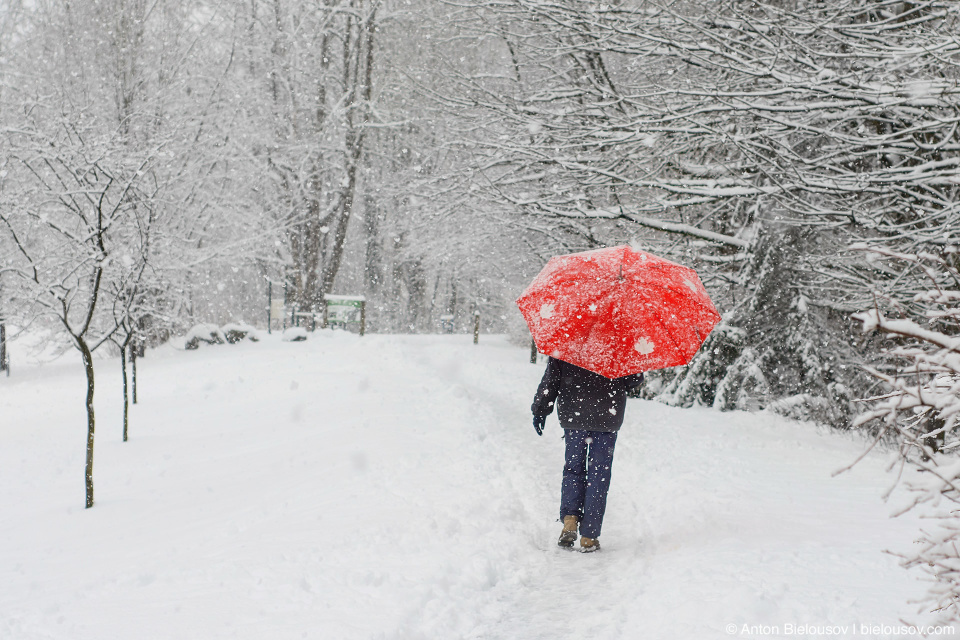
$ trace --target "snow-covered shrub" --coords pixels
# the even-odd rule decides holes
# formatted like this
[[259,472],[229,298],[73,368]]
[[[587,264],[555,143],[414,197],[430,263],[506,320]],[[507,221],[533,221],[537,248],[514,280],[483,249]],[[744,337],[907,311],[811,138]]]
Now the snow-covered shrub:
[[752,347],[748,347],[743,350],[738,358],[728,368],[716,388],[713,406],[722,410],[758,408],[758,400],[764,398],[770,391],[769,384],[760,365],[760,357],[757,351]]
[[282,333],[282,340],[286,342],[293,342],[306,341],[308,336],[306,329],[302,327],[289,327]]
[[715,327],[702,346],[698,356],[686,367],[682,369],[664,389],[660,397],[670,404],[681,406],[690,406],[694,404],[709,406],[713,405],[718,385],[723,378],[727,369],[738,357],[742,351],[745,335],[743,330],[723,323]]
[[234,323],[229,323],[221,327],[221,331],[228,343],[234,344],[245,339],[254,342],[260,341],[256,328],[248,324],[241,322]]
[[187,334],[184,339],[184,348],[188,350],[194,350],[198,349],[201,343],[211,344],[224,344],[228,340],[220,328],[213,324],[197,324]]
[[838,241],[830,233],[789,225],[778,225],[760,234],[752,247],[751,256],[739,276],[740,291],[746,294],[731,311],[724,314],[724,322],[715,328],[691,363],[677,372],[660,395],[660,399],[678,406],[705,405],[724,410],[751,410],[767,408],[790,417],[844,427],[849,425],[855,411],[849,397],[858,372],[850,363],[858,363],[849,314],[819,299],[811,299],[818,283],[810,281],[810,272],[822,247]]
[[908,306],[889,300],[884,300],[900,318],[890,318],[878,302],[874,308],[857,314],[865,332],[879,332],[888,336],[887,363],[867,370],[882,384],[882,393],[870,399],[868,409],[856,418],[854,425],[873,425],[878,429],[877,439],[892,435],[896,440],[903,463],[917,471],[904,484],[911,497],[903,512],[924,504],[935,525],[922,531],[919,539],[920,549],[902,558],[904,567],[919,567],[929,575],[933,583],[928,595],[929,603],[954,620],[960,620],[960,482],[960,376],[960,279],[956,248],[948,248],[942,255],[922,254],[896,254],[883,250],[873,250],[905,268],[899,273],[912,269],[926,278],[930,288],[915,294]]

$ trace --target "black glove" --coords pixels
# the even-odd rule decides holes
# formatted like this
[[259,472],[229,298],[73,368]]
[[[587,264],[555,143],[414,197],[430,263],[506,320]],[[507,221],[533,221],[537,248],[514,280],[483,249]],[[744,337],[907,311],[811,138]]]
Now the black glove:
[[546,415],[533,415],[533,425],[538,435],[538,436],[542,436],[544,425],[545,427]]

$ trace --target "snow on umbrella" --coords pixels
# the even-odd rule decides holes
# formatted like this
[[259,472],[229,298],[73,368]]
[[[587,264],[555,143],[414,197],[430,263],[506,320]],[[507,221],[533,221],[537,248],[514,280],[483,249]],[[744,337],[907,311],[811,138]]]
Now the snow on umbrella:
[[516,302],[532,333],[539,351],[611,378],[688,363],[720,318],[695,271],[627,245],[553,257]]

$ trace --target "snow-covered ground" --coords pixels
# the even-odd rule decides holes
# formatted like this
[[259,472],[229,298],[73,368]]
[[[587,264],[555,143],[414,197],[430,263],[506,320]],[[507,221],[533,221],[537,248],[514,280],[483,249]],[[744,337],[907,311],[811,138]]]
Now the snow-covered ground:
[[[261,342],[205,347],[191,353],[164,347],[140,361],[139,404],[133,408],[129,443],[121,442],[119,362],[97,361],[96,507],[83,509],[84,414],[82,373],[75,352],[43,367],[21,366],[0,386],[0,638],[83,640],[176,638],[477,639],[812,637],[827,625],[889,625],[925,620],[908,601],[921,595],[926,587],[882,550],[909,550],[919,524],[913,516],[893,520],[879,496],[889,483],[885,454],[871,455],[849,474],[830,476],[862,451],[863,441],[768,415],[675,409],[651,402],[631,400],[618,444],[601,554],[583,555],[556,548],[562,441],[554,416],[539,439],[530,424],[529,404],[543,367],[529,364],[526,351],[490,335],[475,347],[468,336],[365,336],[323,331],[300,343],[283,342],[276,333]],[[814,635],[790,633],[791,625],[813,625]]]

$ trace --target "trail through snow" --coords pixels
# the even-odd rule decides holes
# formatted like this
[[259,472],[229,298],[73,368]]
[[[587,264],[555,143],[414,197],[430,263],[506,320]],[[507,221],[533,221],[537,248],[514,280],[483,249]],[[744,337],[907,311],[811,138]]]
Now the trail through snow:
[[540,439],[530,423],[529,404],[542,370],[502,337],[484,336],[477,347],[464,336],[358,336],[323,330],[302,343],[283,343],[276,334],[257,344],[226,345],[185,352],[166,347],[140,361],[140,403],[133,408],[129,443],[121,442],[118,360],[98,360],[96,507],[83,510],[84,429],[82,371],[71,359],[19,370],[0,385],[0,638],[82,640],[188,638],[560,639],[781,637],[743,634],[744,625],[888,625],[924,620],[906,600],[920,596],[925,586],[882,550],[908,551],[919,524],[910,517],[891,520],[880,495],[889,482],[883,454],[871,455],[850,473],[830,477],[862,451],[863,441],[768,415],[679,409],[632,399],[619,437],[601,554],[581,555],[555,547],[563,443],[554,417]]

